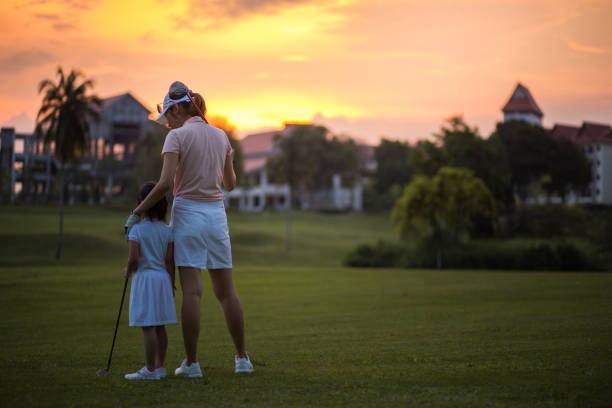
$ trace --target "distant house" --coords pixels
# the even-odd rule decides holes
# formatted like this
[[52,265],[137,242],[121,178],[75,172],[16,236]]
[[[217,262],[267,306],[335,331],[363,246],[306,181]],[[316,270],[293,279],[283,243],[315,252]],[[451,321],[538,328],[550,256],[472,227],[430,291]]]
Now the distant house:
[[[576,126],[560,124],[555,124],[551,130],[552,136],[558,138],[562,137],[573,141],[582,148],[586,156],[592,162],[593,181],[585,196],[575,193],[571,193],[568,198],[568,203],[577,203],[612,204],[612,130],[610,125],[584,122],[581,126]],[[527,87],[518,83],[510,98],[502,110],[504,117],[504,122],[511,120],[523,120],[535,125],[542,126],[541,122],[543,114]],[[536,200],[541,201],[541,197]]]
[[[129,92],[119,95],[103,99],[101,107],[96,107],[100,115],[100,122],[90,121],[90,143],[88,152],[73,169],[86,174],[88,180],[95,180],[99,186],[104,186],[99,195],[111,195],[121,193],[128,182],[129,174],[128,170],[133,169],[136,145],[139,140],[147,131],[166,132],[166,128],[148,119],[152,111]],[[52,177],[60,166],[53,156],[53,145],[47,155],[43,150],[43,143],[30,134],[16,134],[14,128],[2,128],[0,151],[0,173],[2,177],[2,190],[14,198],[18,194],[28,197],[36,196],[38,200],[43,200],[51,193]],[[69,188],[79,190],[85,187],[73,183]]]
[[[168,133],[166,128],[149,119],[152,112],[148,107],[132,94],[130,92],[103,99],[99,112],[101,118],[100,122],[90,122],[90,132],[91,142],[89,155],[85,160],[91,166],[92,176],[99,178],[104,182],[106,195],[120,194],[128,182],[130,171],[135,165],[135,152],[138,141],[149,131]],[[114,157],[114,162],[101,168],[98,162],[107,160]]]
[[35,194],[41,197],[47,197],[51,189],[52,175],[59,166],[52,155],[43,153],[42,142],[37,142],[32,134],[16,133],[13,127],[2,127],[0,134],[0,180],[1,200],[9,197],[13,201],[16,193],[20,193],[25,185]]
[[582,148],[586,156],[590,161],[592,165],[592,170],[593,180],[587,191],[587,195],[581,196],[572,193],[569,198],[569,202],[597,203],[598,204],[612,204],[612,129],[610,125],[593,123],[587,122],[583,122],[582,126],[578,127],[576,126],[555,124],[551,132],[553,136],[559,138],[563,137],[572,140]]
[[[284,137],[300,126],[313,126],[308,124],[285,123],[283,129],[247,135],[241,142],[244,156],[244,180],[241,186],[226,194],[225,197],[226,205],[231,208],[237,208],[242,211],[258,212],[267,209],[284,210],[289,207],[291,200],[289,188],[287,184],[276,183],[267,172],[266,165],[269,158],[279,153],[275,137]],[[362,188],[361,181],[357,180],[352,187],[342,186],[340,175],[333,175],[332,188],[305,193],[293,198],[293,202],[298,202],[302,209],[320,210],[357,211],[362,211]],[[367,156],[367,151],[359,156]]]

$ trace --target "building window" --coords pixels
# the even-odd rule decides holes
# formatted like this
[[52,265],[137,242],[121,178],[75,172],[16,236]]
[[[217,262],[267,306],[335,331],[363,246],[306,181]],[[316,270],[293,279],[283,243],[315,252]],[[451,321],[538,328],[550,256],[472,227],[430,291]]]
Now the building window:
[[600,165],[600,161],[598,158],[597,163],[598,168]]
[[598,174],[597,173],[596,180],[600,180],[600,175]]
[[596,150],[599,151],[600,151],[601,146],[599,144],[596,146]]
[[593,148],[592,145],[589,145],[588,148],[588,152],[591,153],[593,152]]
[[253,199],[254,207],[259,207],[260,203],[260,197],[258,196],[254,196],[254,201]]
[[596,195],[599,196],[600,195],[600,191],[598,188],[596,191]]

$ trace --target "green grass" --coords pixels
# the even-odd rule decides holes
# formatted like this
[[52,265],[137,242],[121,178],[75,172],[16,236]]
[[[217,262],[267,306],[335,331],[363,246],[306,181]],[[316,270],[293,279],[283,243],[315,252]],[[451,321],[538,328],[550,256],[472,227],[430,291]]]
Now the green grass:
[[[245,310],[247,345],[257,372],[249,376],[233,375],[233,351],[220,308],[205,279],[200,356],[206,375],[205,381],[169,378],[159,382],[126,382],[122,375],[144,365],[141,331],[128,327],[125,309],[109,376],[96,378],[96,370],[105,366],[122,288],[120,272],[127,255],[120,231],[127,212],[100,208],[69,208],[66,213],[64,258],[58,263],[53,259],[57,224],[56,209],[44,207],[0,207],[0,306],[4,316],[0,321],[0,381],[2,406],[82,407],[149,406],[175,407],[400,406],[429,407],[537,407],[610,406],[612,395],[612,275],[589,273],[446,271],[381,269],[348,269],[341,266],[343,256],[358,243],[396,238],[386,216],[295,214],[293,250],[288,254],[283,250],[285,225],[283,214],[230,214],[230,228],[234,246],[235,280]],[[171,370],[183,359],[180,327],[168,326],[170,342],[167,367]]]

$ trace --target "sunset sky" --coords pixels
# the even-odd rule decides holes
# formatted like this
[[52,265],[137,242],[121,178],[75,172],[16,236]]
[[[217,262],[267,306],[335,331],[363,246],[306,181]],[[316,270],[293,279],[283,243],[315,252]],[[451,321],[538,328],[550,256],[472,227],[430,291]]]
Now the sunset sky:
[[54,78],[58,64],[66,69],[77,68],[96,81],[95,91],[101,98],[130,91],[150,107],[161,101],[171,81],[180,80],[205,96],[210,113],[226,115],[242,134],[263,127],[278,127],[286,120],[314,121],[328,126],[334,133],[346,133],[374,144],[381,136],[409,140],[427,137],[450,115],[462,113],[470,124],[477,125],[487,136],[501,117],[500,110],[519,80],[529,88],[543,112],[546,127],[556,123],[580,124],[584,120],[612,124],[612,1],[472,0],[393,1],[347,0],[193,0],[3,1],[0,7],[0,122],[27,129],[27,117],[34,118],[41,100],[36,87],[42,78]]

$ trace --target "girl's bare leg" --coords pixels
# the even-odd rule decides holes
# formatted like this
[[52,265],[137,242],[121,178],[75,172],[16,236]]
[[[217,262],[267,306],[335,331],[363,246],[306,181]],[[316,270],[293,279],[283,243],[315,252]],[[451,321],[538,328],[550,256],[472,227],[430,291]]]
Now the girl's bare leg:
[[239,298],[234,287],[232,276],[232,268],[227,269],[210,269],[209,272],[215,296],[221,304],[224,312],[227,326],[236,348],[238,357],[245,358],[246,356],[244,334],[244,327],[243,312]]
[[155,326],[155,330],[157,338],[157,349],[155,361],[155,368],[160,368],[164,366],[168,343],[167,333],[164,325],[159,326]]
[[197,268],[185,267],[179,267],[180,280],[183,294],[181,313],[182,330],[187,361],[188,366],[197,361],[197,346],[200,330],[200,306],[202,294],[202,289],[201,270]]
[[149,326],[145,327],[142,327],[143,335],[144,339],[145,359],[146,366],[150,371],[154,371],[156,367],[156,357],[158,346],[157,336],[156,331],[154,326]]

